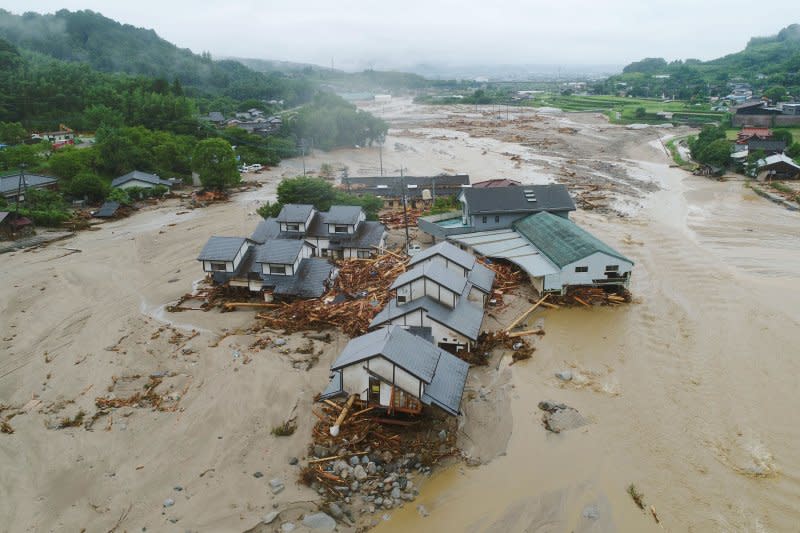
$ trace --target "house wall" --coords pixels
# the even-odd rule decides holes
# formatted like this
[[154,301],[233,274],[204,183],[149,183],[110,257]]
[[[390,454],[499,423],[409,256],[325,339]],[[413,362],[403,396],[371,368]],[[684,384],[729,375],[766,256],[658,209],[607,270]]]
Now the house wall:
[[[470,215],[470,223],[473,227],[475,232],[485,231],[497,229],[506,229],[510,228],[514,222],[533,213],[534,211],[524,213],[492,213],[486,214]],[[484,217],[487,221],[484,222]]]
[[472,302],[479,305],[481,308],[485,307],[488,295],[476,287],[471,287],[467,297],[468,301]]
[[246,253],[250,246],[249,242],[245,241],[237,253],[233,261],[233,269],[236,270],[243,259]]
[[439,254],[437,254],[418,264],[425,265],[435,263],[439,264],[443,266],[447,269],[463,277],[467,277],[470,271],[462,266],[449,260],[445,257]]
[[349,395],[358,394],[361,400],[366,401],[368,397],[368,375],[362,368],[367,362],[361,362],[349,366],[342,369],[342,390]]
[[[221,272],[219,271],[215,271],[211,269],[211,262],[216,263],[219,261],[203,261],[203,270],[207,272]],[[230,273],[234,272],[235,269],[232,262],[228,261],[225,262],[226,268],[224,272]]]
[[[338,225],[334,224],[328,224],[328,233],[334,235],[343,235],[346,233],[340,232],[338,232],[338,233],[334,231],[336,226]],[[355,225],[347,225],[347,232],[346,234],[351,234],[355,233]]]
[[[618,273],[621,275],[631,271],[633,265],[629,262],[620,259],[601,252],[596,252],[588,257],[565,266],[561,272],[561,281],[563,285],[584,285],[592,284],[594,279],[606,279],[605,270],[606,265],[619,265]],[[588,266],[588,272],[583,273],[575,272],[575,266]]]
[[432,336],[436,345],[443,342],[462,345],[467,350],[471,349],[471,340],[464,335],[451,329],[444,325],[429,318],[426,312],[422,309],[417,310],[395,318],[382,325],[397,325],[403,327],[411,326],[424,327],[430,327]]
[[327,251],[330,246],[330,240],[326,238],[311,237],[307,237],[304,241],[317,248],[311,255],[315,255],[322,256],[327,255]]
[[450,307],[454,307],[457,301],[458,295],[452,291],[425,277],[423,277],[401,286],[396,289],[397,296],[405,296],[406,303],[426,295],[431,297]]
[[146,182],[134,179],[126,182],[118,186],[117,188],[122,189],[126,189],[135,187],[144,188],[153,188],[154,186],[153,184]]
[[[365,366],[372,372],[380,376],[389,382],[419,398],[423,383],[416,377],[381,356],[377,356],[370,359],[356,363],[342,369],[342,390],[348,394],[358,394],[362,400],[366,401],[368,397],[369,374],[364,370]],[[380,401],[381,405],[388,406],[392,388],[387,384],[381,382],[381,394]]]

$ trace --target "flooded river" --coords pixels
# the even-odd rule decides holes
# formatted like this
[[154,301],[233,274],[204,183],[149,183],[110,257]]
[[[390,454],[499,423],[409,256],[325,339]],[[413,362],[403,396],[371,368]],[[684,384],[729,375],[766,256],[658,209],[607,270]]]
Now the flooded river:
[[[636,262],[632,288],[637,304],[617,309],[566,309],[541,311],[546,331],[532,360],[512,367],[511,410],[497,415],[513,418],[513,431],[506,454],[477,469],[458,464],[434,476],[423,487],[419,500],[383,520],[376,531],[699,531],[800,531],[800,216],[761,199],[737,181],[721,183],[693,176],[659,163],[638,162],[639,166],[658,180],[663,189],[649,197],[644,208],[632,218],[616,219],[578,213],[576,220],[612,243]],[[591,425],[556,435],[544,431],[537,403],[546,399],[567,403],[592,421]],[[625,490],[632,483],[644,495],[647,512],[637,508]],[[576,379],[565,384],[554,377],[555,371],[571,369]],[[430,515],[422,518],[416,504],[422,504]],[[652,505],[661,523],[650,514]]]

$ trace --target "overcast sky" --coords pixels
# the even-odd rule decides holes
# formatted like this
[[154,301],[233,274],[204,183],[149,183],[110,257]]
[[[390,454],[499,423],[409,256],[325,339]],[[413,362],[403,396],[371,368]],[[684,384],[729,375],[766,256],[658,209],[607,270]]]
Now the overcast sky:
[[226,2],[203,0],[130,0],[0,0],[0,7],[16,13],[27,11],[48,13],[63,9],[91,9],[121,22],[153,29],[164,39],[197,52],[210,51],[214,57],[234,56],[306,62],[329,66],[333,57],[336,68],[357,69],[369,66],[378,69],[394,68],[423,63],[443,63],[459,65],[488,64],[622,65],[646,57],[710,59],[741,50],[751,36],[774,34],[786,25],[800,20],[797,0],[747,2],[739,0],[549,0],[448,0],[444,1],[298,0],[230,0]]

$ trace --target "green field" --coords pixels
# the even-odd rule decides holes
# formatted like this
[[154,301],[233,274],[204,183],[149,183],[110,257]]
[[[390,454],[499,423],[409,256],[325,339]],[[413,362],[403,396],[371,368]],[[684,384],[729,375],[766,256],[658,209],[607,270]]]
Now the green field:
[[[669,101],[665,102],[659,99],[649,99],[608,96],[548,95],[544,94],[527,101],[524,105],[539,107],[545,106],[558,108],[570,112],[597,112],[607,114],[612,122],[625,124],[638,122],[645,123],[655,123],[666,122],[663,118],[657,116],[657,112],[670,112],[674,113],[672,121],[684,123],[698,123],[721,122],[726,121],[726,113],[711,111],[709,104],[693,104],[681,101]],[[636,112],[642,108],[644,109],[644,115]]]

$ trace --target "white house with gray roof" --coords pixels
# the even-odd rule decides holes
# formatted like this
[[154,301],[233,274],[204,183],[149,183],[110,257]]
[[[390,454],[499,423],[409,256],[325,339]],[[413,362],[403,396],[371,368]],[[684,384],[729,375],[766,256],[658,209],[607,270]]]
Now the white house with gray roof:
[[122,176],[115,178],[111,183],[112,188],[126,189],[135,187],[144,188],[152,188],[158,186],[164,186],[170,189],[175,183],[175,181],[162,179],[157,175],[136,170]]
[[320,399],[325,399],[341,395],[356,395],[368,405],[386,409],[389,414],[402,413],[420,414],[425,406],[435,406],[454,416],[460,414],[460,405],[469,369],[469,364],[400,327],[390,326],[353,339],[349,342],[331,367],[331,381]]
[[474,257],[448,243],[442,243],[420,253],[411,260],[413,268],[400,275],[390,287],[394,297],[374,318],[369,327],[374,328],[396,325],[430,335],[434,344],[455,353],[462,350],[471,351],[480,333],[484,315],[484,307],[491,293],[494,280],[494,272],[476,261]]
[[208,240],[197,259],[202,262],[204,271],[210,273],[220,272],[232,274],[237,271],[248,250],[251,243],[248,239],[239,237],[229,237],[213,236]]

